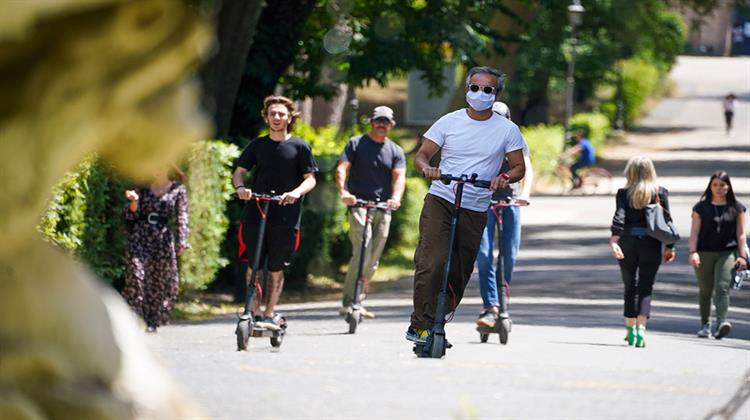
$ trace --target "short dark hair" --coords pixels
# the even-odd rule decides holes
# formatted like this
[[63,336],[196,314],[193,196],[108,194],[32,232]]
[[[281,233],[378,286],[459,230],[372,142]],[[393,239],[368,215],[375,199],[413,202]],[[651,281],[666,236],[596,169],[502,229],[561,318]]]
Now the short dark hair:
[[502,92],[504,88],[505,79],[505,75],[498,69],[492,67],[486,66],[478,66],[470,69],[467,76],[465,84],[467,88],[470,84],[470,81],[474,74],[490,74],[496,76],[496,80],[495,93],[496,95]]

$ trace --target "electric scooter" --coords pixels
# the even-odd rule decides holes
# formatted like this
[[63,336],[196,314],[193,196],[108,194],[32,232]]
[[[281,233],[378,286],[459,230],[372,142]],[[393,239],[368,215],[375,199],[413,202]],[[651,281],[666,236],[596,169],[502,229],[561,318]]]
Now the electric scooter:
[[368,229],[373,219],[372,210],[388,211],[388,205],[384,202],[376,202],[357,199],[356,204],[349,206],[353,208],[357,207],[366,209],[365,221],[360,248],[360,255],[354,293],[354,299],[345,316],[345,319],[349,326],[348,332],[351,334],[355,333],[358,325],[363,319],[361,308],[361,295],[364,284],[364,266],[367,244]]
[[[497,333],[501,344],[506,345],[512,328],[512,321],[509,314],[509,304],[510,288],[504,277],[503,260],[504,251],[503,246],[502,234],[498,243],[498,255],[496,267],[496,280],[499,302],[499,314],[496,320],[494,327],[482,326],[476,326],[480,336],[480,341],[483,343],[487,342],[490,334]],[[493,211],[495,215],[498,228],[502,231],[502,209],[505,207],[512,207],[529,206],[529,202],[520,203],[514,199],[509,198],[503,201],[497,201],[493,200],[490,207]]]
[[279,325],[264,323],[258,316],[254,318],[252,312],[253,298],[257,283],[257,277],[261,270],[261,253],[267,222],[267,218],[270,202],[278,202],[282,199],[279,195],[252,193],[251,200],[256,200],[261,216],[254,255],[252,263],[252,276],[247,280],[245,302],[243,314],[239,318],[235,333],[236,334],[238,351],[247,349],[249,337],[269,337],[272,347],[277,348],[281,346],[286,333],[287,323],[285,317],[281,316]]
[[442,174],[439,180],[447,185],[452,182],[456,182],[454,208],[452,214],[450,237],[449,235],[447,260],[445,265],[441,287],[438,297],[435,318],[435,323],[433,327],[429,332],[424,343],[415,343],[413,351],[419,358],[442,358],[445,354],[448,343],[446,339],[445,326],[445,320],[447,300],[449,278],[455,238],[460,214],[464,184],[468,183],[481,188],[490,188],[490,181],[480,180],[477,179],[478,175],[474,173],[469,176],[465,174],[454,176],[450,174]]

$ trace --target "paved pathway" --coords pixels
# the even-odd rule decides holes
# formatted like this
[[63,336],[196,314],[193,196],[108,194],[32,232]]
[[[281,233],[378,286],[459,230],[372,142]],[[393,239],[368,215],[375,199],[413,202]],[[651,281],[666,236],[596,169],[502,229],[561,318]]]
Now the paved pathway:
[[[416,359],[403,337],[411,308],[410,279],[403,279],[373,294],[367,304],[379,317],[362,325],[356,335],[345,334],[346,325],[335,313],[337,301],[285,306],[284,310],[290,319],[290,332],[280,351],[273,351],[266,340],[253,341],[248,352],[235,352],[233,317],[169,326],[150,338],[152,345],[185,388],[216,418],[697,418],[703,418],[732,400],[738,404],[750,393],[750,286],[732,295],[731,315],[734,326],[731,337],[720,341],[695,338],[698,323],[694,274],[686,264],[686,240],[679,243],[677,263],[661,268],[655,289],[654,306],[645,350],[630,348],[623,343],[620,275],[606,245],[614,201],[612,196],[580,197],[548,197],[536,197],[531,207],[524,210],[524,237],[513,288],[512,311],[515,325],[508,346],[500,346],[495,335],[489,344],[480,344],[472,323],[481,307],[475,280],[447,333],[454,346],[443,360]],[[671,201],[680,232],[688,236],[690,207],[698,198],[713,169],[728,169],[743,202],[750,205],[750,59],[681,58],[673,74],[681,94],[662,102],[644,121],[644,128],[608,154],[610,168],[619,172],[633,152],[645,152],[654,158],[663,183],[672,191]],[[743,100],[737,116],[737,130],[732,138],[724,137],[720,98],[731,89]],[[735,418],[750,418],[750,403],[745,403]]]

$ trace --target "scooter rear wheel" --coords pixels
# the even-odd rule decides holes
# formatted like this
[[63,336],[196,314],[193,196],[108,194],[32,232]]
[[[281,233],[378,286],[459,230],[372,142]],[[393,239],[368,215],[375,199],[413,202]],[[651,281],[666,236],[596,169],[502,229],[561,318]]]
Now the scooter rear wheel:
[[252,326],[250,319],[242,319],[238,322],[235,333],[237,340],[237,350],[239,351],[246,350],[248,345],[249,338],[251,334]]
[[480,338],[480,342],[482,343],[486,343],[488,341],[489,335],[490,334],[485,333],[481,333],[479,334]]
[[282,344],[283,342],[284,336],[285,335],[281,334],[277,337],[271,337],[270,340],[271,345],[275,348],[279,348]]

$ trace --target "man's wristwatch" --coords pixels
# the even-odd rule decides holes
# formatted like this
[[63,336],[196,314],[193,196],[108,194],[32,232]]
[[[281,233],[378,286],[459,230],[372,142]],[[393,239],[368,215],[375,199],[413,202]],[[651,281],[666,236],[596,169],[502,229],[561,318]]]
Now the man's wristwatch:
[[240,185],[238,186],[234,186],[235,190],[238,190],[240,188],[245,188],[245,186],[244,185]]

